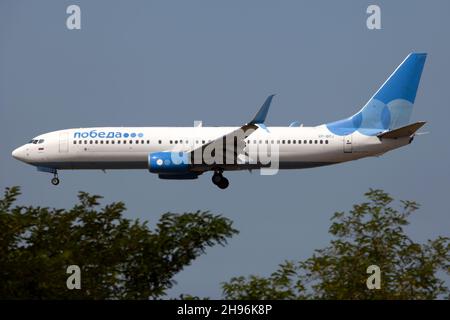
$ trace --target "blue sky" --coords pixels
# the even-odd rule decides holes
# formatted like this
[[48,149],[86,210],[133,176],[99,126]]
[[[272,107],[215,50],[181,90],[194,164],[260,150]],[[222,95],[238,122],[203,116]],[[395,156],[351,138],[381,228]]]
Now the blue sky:
[[[376,1],[381,8],[382,30],[366,29],[366,9],[373,1],[21,1],[2,0],[0,4],[0,122],[1,145],[0,160],[0,187],[19,185],[24,189],[21,203],[55,207],[71,207],[76,201],[76,194],[80,190],[105,196],[104,203],[123,200],[127,206],[126,217],[146,219],[153,225],[162,213],[206,210],[229,217],[240,231],[225,247],[213,247],[176,277],[178,284],[168,292],[170,297],[185,293],[216,298],[221,296],[220,283],[234,276],[251,274],[268,275],[285,259],[304,259],[329,242],[329,219],[334,211],[350,209],[352,204],[365,200],[362,195],[370,188],[382,188],[398,199],[412,199],[422,204],[421,210],[412,218],[408,233],[415,240],[421,242],[439,235],[449,235],[450,221],[447,202],[450,188],[450,151],[448,147],[450,47],[448,40],[450,28],[447,23],[450,1]],[[413,144],[383,156],[324,168],[281,172],[274,176],[261,176],[255,172],[227,173],[231,185],[225,192],[212,185],[208,174],[195,181],[163,181],[146,171],[68,171],[60,173],[61,183],[57,188],[51,185],[49,176],[13,159],[10,151],[38,134],[64,128],[98,126],[191,126],[194,120],[202,120],[204,125],[240,125],[249,121],[268,95],[276,92],[266,125],[287,125],[295,119],[309,126],[344,118],[358,111],[408,53],[413,51],[429,53],[416,100],[412,121],[426,120],[429,134],[418,137]],[[70,31],[66,28],[66,7],[71,4],[80,5],[82,14],[82,30]]]

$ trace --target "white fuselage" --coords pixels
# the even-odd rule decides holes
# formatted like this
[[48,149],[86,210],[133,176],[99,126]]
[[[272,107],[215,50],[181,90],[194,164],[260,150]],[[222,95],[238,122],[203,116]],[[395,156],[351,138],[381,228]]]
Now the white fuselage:
[[[28,143],[14,150],[13,156],[22,161],[35,166],[58,169],[148,169],[148,154],[155,152],[178,151],[188,152],[239,128],[237,127],[99,127],[60,130],[38,136]],[[255,145],[259,147],[265,147],[276,146],[279,153],[279,169],[285,169],[307,168],[338,163],[381,154],[409,143],[410,137],[395,139],[380,139],[376,136],[366,136],[356,132],[347,136],[338,136],[330,132],[325,125],[313,127],[269,127],[265,130],[260,128],[245,139],[247,151],[250,157],[254,156]],[[230,166],[229,170],[249,169],[248,165]]]

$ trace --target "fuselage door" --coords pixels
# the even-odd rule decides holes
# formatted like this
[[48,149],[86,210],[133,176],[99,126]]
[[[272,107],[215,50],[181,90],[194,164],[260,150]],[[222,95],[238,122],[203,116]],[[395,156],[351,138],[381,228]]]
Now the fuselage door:
[[344,136],[343,141],[343,149],[344,153],[352,153],[352,148],[353,150],[352,143],[352,135],[346,135],[348,136]]
[[69,142],[68,136],[68,132],[63,132],[59,134],[59,152],[62,153],[66,153],[68,152]]

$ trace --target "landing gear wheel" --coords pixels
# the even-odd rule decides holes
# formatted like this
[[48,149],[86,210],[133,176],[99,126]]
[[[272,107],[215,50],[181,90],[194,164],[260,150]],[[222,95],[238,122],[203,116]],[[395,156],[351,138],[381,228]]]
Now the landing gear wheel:
[[58,177],[55,177],[51,179],[51,183],[56,186],[56,185],[60,184],[58,183],[60,182]]
[[220,184],[220,182],[223,178],[222,174],[218,173],[214,173],[214,175],[212,177],[212,181],[216,186],[219,182]]
[[222,178],[217,185],[220,189],[226,189],[229,185],[229,180],[227,178],[223,177]]
[[211,181],[221,189],[225,189],[229,186],[229,182],[227,178],[223,177],[222,172],[224,171],[220,170],[220,171],[218,170],[214,172]]

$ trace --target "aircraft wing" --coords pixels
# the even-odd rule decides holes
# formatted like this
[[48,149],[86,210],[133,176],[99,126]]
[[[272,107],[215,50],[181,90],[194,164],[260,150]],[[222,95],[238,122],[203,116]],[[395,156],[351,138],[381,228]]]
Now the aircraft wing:
[[[217,167],[223,167],[231,162],[235,164],[246,156],[244,151],[245,145],[245,139],[259,128],[267,129],[264,124],[271,103],[274,95],[270,95],[265,101],[255,116],[250,122],[227,134],[205,144],[191,151],[189,155],[192,164],[202,171]],[[223,161],[215,161],[214,164],[212,158]]]

